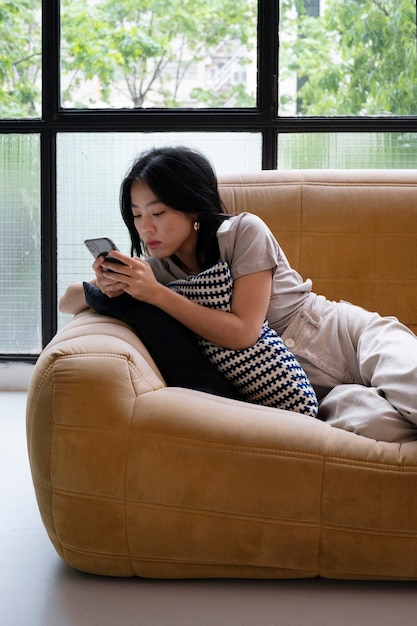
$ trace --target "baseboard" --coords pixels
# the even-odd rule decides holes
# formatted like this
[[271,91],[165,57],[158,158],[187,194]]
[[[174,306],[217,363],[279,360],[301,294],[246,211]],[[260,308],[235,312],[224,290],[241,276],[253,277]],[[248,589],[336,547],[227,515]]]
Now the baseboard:
[[0,363],[0,391],[27,391],[30,379],[33,373],[34,365],[29,363],[3,362],[5,363]]

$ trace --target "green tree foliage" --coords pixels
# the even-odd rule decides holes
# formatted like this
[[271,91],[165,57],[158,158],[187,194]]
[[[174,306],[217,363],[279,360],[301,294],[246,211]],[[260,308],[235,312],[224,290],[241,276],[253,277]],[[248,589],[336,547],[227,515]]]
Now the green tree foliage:
[[0,117],[17,118],[26,116],[35,117],[40,115],[41,91],[41,35],[40,18],[41,0],[3,0],[0,4]]
[[72,77],[66,88],[63,100],[70,99],[72,90],[86,80],[98,79],[100,87],[100,99],[108,104],[116,89],[121,91],[134,107],[141,107],[150,102],[172,107],[182,105],[178,100],[178,89],[189,67],[206,56],[212,48],[221,44],[232,45],[239,43],[249,46],[256,31],[256,0],[239,1],[229,0],[120,0],[116,3],[112,0],[100,0],[90,4],[82,0],[64,0],[62,6],[63,68],[67,75]]
[[[119,90],[132,107],[155,105],[170,107],[183,106],[179,94],[179,88],[190,65],[204,58],[217,46],[231,49],[239,43],[250,48],[256,28],[256,0],[117,0],[61,0],[62,34],[63,105],[71,102],[76,106],[89,106],[97,97],[82,96],[82,102],[73,102],[73,94],[82,93],[88,81],[94,81],[101,102],[109,103]],[[292,104],[292,111],[307,115],[417,115],[416,13],[415,0],[331,0],[321,1],[323,11],[319,17],[313,17],[310,9],[318,0],[281,0],[280,80],[298,78],[290,91],[281,90],[280,102],[283,107]],[[3,0],[0,4],[0,117],[37,117],[41,112],[41,0]],[[196,85],[192,93],[197,105],[223,106],[232,100],[236,106],[250,106],[253,101],[240,87],[227,88],[219,94]]]
[[291,2],[294,20],[290,20],[290,6],[284,5],[288,18],[285,23],[295,33],[292,42],[287,42],[285,51],[288,67],[296,73],[302,85],[298,94],[298,112],[307,115],[417,115],[416,11],[415,0],[327,0],[322,17],[311,17],[305,9],[306,4],[297,0],[297,15]]

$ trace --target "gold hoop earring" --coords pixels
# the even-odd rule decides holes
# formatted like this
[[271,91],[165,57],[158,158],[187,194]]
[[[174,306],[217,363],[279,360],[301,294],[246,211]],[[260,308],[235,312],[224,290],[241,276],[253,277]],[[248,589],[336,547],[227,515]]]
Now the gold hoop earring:
[[196,232],[198,232],[200,228],[200,223],[197,219],[196,221],[194,221],[193,227]]

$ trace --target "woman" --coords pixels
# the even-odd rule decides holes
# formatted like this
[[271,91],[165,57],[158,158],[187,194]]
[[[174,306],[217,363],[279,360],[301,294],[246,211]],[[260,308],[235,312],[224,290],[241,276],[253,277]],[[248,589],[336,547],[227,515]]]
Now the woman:
[[[267,226],[256,216],[246,213],[231,217],[225,214],[218,193],[216,177],[210,165],[202,155],[186,148],[157,148],[140,156],[123,182],[121,189],[121,213],[131,235],[132,254],[151,255],[145,260],[115,251],[110,255],[125,263],[114,272],[115,264],[100,256],[93,265],[96,286],[110,299],[125,294],[153,306],[197,335],[215,344],[234,350],[242,350],[256,342],[265,318],[296,356],[314,387],[321,402],[321,416],[332,424],[376,439],[401,442],[417,438],[417,338],[395,318],[385,318],[345,302],[335,303],[313,293],[311,281],[305,280],[293,269]],[[195,274],[214,265],[220,259],[227,262],[234,280],[231,313],[202,306],[180,295],[166,286],[169,282]],[[83,286],[75,283],[69,287],[60,302],[60,311],[76,313],[87,307]]]

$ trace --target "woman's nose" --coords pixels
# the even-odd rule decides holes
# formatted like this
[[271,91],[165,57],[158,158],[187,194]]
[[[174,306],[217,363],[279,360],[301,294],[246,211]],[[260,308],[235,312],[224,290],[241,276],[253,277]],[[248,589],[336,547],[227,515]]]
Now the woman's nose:
[[153,232],[154,228],[154,225],[152,219],[148,218],[145,218],[142,220],[141,227],[142,232],[147,233]]

